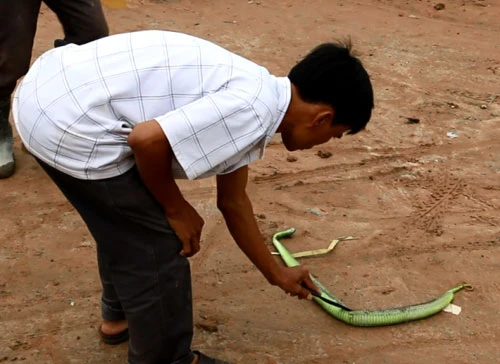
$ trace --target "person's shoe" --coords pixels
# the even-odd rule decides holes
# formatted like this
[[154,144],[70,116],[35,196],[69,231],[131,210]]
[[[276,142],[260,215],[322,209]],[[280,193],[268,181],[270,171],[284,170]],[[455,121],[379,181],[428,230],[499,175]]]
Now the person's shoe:
[[199,351],[193,351],[194,354],[198,356],[198,364],[232,364],[218,359],[211,358],[205,355]]
[[15,162],[13,152],[13,139],[12,128],[8,120],[10,111],[10,97],[7,99],[1,99],[0,102],[0,179],[7,178],[13,174],[15,170]]
[[71,43],[63,39],[56,39],[54,42],[54,46],[55,48],[63,46],[70,44],[71,44]]

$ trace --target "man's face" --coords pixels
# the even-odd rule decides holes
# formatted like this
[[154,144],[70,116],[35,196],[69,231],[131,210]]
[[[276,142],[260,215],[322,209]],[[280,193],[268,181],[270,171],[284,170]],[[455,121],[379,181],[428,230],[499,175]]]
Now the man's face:
[[340,138],[351,129],[349,126],[340,124],[336,125],[332,125],[328,122],[313,126],[309,125],[299,125],[290,130],[284,131],[281,134],[282,139],[286,149],[290,151],[308,149],[327,142],[333,138]]

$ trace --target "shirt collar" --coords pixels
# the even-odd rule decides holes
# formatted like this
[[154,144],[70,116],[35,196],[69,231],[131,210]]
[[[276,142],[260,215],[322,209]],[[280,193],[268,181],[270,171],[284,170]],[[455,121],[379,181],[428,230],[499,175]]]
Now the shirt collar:
[[282,121],[289,106],[291,99],[291,83],[288,77],[279,77],[271,76],[275,78],[275,82],[276,92],[278,99],[276,111],[276,117],[274,121],[266,131],[266,136],[264,141],[261,145],[260,157],[262,158],[264,154],[264,150],[267,145],[276,132]]

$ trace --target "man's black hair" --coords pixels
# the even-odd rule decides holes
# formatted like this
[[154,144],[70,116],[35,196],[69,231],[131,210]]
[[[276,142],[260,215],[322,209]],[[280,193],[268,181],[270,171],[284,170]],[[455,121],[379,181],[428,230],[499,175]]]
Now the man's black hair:
[[298,89],[299,95],[304,101],[314,103],[322,103],[330,105],[334,110],[333,124],[343,124],[351,127],[349,134],[355,134],[364,128],[370,119],[372,110],[374,106],[373,90],[369,76],[359,59],[352,55],[350,41],[342,43],[324,43],[314,49],[292,68],[288,76],[290,80]]

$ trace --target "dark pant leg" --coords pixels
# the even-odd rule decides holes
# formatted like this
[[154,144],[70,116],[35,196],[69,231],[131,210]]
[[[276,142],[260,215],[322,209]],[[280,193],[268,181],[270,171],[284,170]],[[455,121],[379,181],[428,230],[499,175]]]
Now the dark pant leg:
[[[97,241],[99,236],[99,230],[106,228],[106,215],[107,211],[97,207],[99,202],[96,198],[95,193],[87,191],[87,186],[93,183],[81,180],[76,180],[57,171],[37,159],[38,162],[76,209],[83,218],[85,222],[90,219],[96,220],[98,224],[93,224],[91,229],[89,229],[95,240]],[[102,318],[111,321],[117,321],[125,319],[125,315],[114,286],[109,266],[107,260],[101,251],[100,244],[96,244],[98,268],[103,290],[101,300]],[[77,192],[79,195],[79,199],[72,198]],[[102,226],[96,226],[102,221]]]
[[30,62],[34,38],[36,31],[37,22],[41,1],[39,0],[0,0],[0,99],[9,98],[15,87],[17,80],[27,72]]
[[100,258],[100,270],[107,270],[129,325],[129,363],[134,364],[190,364],[194,357],[190,349],[193,331],[191,283],[189,264],[187,259],[179,256],[181,243],[166,221],[161,207],[143,184],[135,167],[119,177],[103,180],[90,181],[79,180],[66,175],[40,162],[42,166],[81,215],[95,239],[97,244]]
[[65,36],[64,41],[68,43],[83,44],[109,35],[109,29],[103,11],[101,4],[99,0],[43,0],[57,16],[62,25]]
[[127,318],[126,317],[123,308],[114,286],[110,269],[108,263],[98,244],[97,247],[97,259],[100,279],[102,284],[101,307],[101,315],[104,320],[113,321],[119,321]]
[[0,179],[9,177],[14,173],[15,167],[15,163],[13,153],[13,139],[12,128],[8,120],[10,111],[10,101],[11,95],[16,85],[17,80],[27,72],[30,62],[33,43],[41,1],[39,0],[0,0]]

